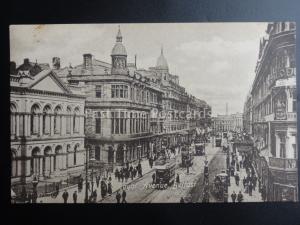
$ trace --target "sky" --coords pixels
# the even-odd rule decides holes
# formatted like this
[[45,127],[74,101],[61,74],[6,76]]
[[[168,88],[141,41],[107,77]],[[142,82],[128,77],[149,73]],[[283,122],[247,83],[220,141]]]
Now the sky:
[[52,57],[60,57],[62,67],[70,65],[75,66],[83,62],[83,54],[90,53],[97,59],[111,63],[110,55],[114,44],[119,25],[120,25],[123,38],[123,43],[126,48],[128,56],[128,62],[134,62],[134,55],[137,54],[137,67],[147,69],[155,65],[162,46],[169,65],[169,73],[178,75],[180,84],[185,87],[187,92],[207,102],[212,108],[212,115],[225,114],[226,108],[226,102],[228,102],[228,113],[243,112],[243,106],[255,76],[255,68],[258,56],[259,46],[259,41],[265,34],[267,23],[160,23],[152,24],[79,24],[57,25],[10,25],[10,51],[11,61],[15,61],[19,65],[23,63],[24,58],[28,58],[34,62],[47,63],[51,65]]

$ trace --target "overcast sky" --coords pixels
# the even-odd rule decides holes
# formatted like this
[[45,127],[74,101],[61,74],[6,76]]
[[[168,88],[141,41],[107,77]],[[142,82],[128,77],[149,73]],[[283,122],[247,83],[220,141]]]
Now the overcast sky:
[[[265,35],[266,23],[182,23],[180,24],[120,24],[124,42],[128,55],[128,62],[134,62],[134,55],[137,54],[137,67],[146,69],[155,65],[162,45],[164,49],[164,54],[169,64],[170,73],[179,75],[180,83],[188,92],[205,101],[212,106],[212,115],[225,114],[226,102],[228,102],[229,113],[242,112],[245,99],[255,75],[254,71],[258,55],[259,41],[261,37]],[[96,24],[82,25],[47,25],[39,26],[19,25],[10,27],[10,35],[11,61],[15,61],[18,65],[22,63],[24,58],[28,58],[32,61],[51,64],[51,60],[53,56],[61,57],[61,66],[76,65],[82,63],[84,53],[91,53],[97,59],[111,63],[110,55],[118,28],[118,24]]]

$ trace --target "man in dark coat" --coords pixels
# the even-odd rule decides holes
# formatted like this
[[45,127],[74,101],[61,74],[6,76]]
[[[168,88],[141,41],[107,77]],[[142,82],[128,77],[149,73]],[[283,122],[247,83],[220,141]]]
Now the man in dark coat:
[[238,202],[242,202],[243,200],[243,195],[240,190],[239,193],[237,197]]
[[116,196],[117,203],[120,203],[121,195],[118,190]]
[[126,200],[126,193],[125,189],[123,189],[122,196],[122,203],[127,203]]
[[152,178],[152,183],[155,184],[155,181],[156,175],[157,174],[153,173]]
[[116,168],[115,173],[115,178],[118,179],[119,182],[120,180],[119,172],[118,168]]
[[97,175],[96,178],[96,183],[98,189],[99,186],[100,178],[101,177]]
[[266,201],[266,195],[267,197],[266,190],[266,186],[264,185],[263,184],[261,192],[262,200],[265,201]]
[[62,196],[65,204],[66,202],[67,204],[68,196],[69,198],[69,193],[65,190]]
[[240,178],[237,172],[235,175],[235,181],[237,186],[239,186],[239,182]]
[[112,193],[112,186],[111,182],[108,182],[108,189],[107,187],[108,190],[107,191],[110,196]]
[[179,184],[180,182],[180,178],[178,172],[176,178],[176,183]]
[[74,191],[73,196],[73,202],[76,203],[77,203],[77,191]]
[[232,202],[235,203],[237,196],[234,190],[233,193],[231,195]]

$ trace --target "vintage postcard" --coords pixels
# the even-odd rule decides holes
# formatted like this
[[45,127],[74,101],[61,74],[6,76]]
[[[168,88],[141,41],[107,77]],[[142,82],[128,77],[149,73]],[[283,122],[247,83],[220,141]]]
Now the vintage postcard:
[[263,23],[188,23],[106,24],[10,25],[10,116],[11,170],[11,203],[193,203],[298,201],[297,101],[296,82],[296,23],[291,21]]

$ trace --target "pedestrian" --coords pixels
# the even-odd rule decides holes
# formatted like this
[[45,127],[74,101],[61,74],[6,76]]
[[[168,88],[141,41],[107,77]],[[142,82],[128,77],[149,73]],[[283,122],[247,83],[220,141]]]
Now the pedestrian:
[[27,198],[27,194],[25,186],[23,184],[21,192],[21,198],[23,202],[25,202]]
[[244,176],[243,181],[243,186],[245,190],[246,184],[246,178]]
[[108,183],[108,189],[107,187],[108,190],[107,191],[110,196],[111,196],[112,192],[112,185],[110,181]]
[[126,200],[126,192],[124,188],[123,187],[122,198],[122,203],[127,203]]
[[261,191],[261,196],[263,201],[266,201],[266,187],[264,184]]
[[73,194],[73,202],[76,203],[77,203],[77,191],[75,190]]
[[156,175],[157,174],[153,173],[152,178],[152,183],[155,184],[155,179]]
[[105,179],[102,179],[101,184],[101,196],[103,199],[106,195],[107,190],[107,186],[104,180]]
[[233,193],[231,195],[232,202],[235,203],[237,196],[234,190]]
[[185,203],[183,196],[182,198],[181,196],[180,203]]
[[112,180],[111,176],[109,176],[108,181],[111,182]]
[[65,204],[66,202],[67,204],[68,196],[69,198],[69,193],[65,190],[62,196]]
[[31,198],[32,198],[32,203],[37,203],[37,199],[38,195],[37,196],[37,191],[33,191]]
[[94,203],[96,203],[97,199],[97,192],[96,188],[93,192],[93,198],[92,198]]
[[257,182],[257,178],[255,174],[254,175],[252,179],[253,181],[253,190],[257,189],[256,188]]
[[96,182],[97,188],[99,188],[100,176],[97,175],[96,178]]
[[253,185],[251,181],[249,181],[248,189],[249,191],[249,196],[252,196]]
[[123,184],[124,180],[124,177],[125,173],[124,172],[124,168],[122,168],[120,172],[121,181]]
[[239,193],[237,197],[237,201],[240,202],[244,201],[243,200],[243,195],[240,190]]
[[121,195],[119,192],[120,191],[117,191],[116,196],[117,203],[120,203]]
[[176,183],[179,184],[180,182],[180,178],[178,172],[176,178]]
[[239,186],[239,181],[240,179],[238,173],[236,173],[235,176],[235,181],[237,186]]
[[114,175],[115,173],[115,179],[119,179],[117,180],[120,181],[119,172],[118,168],[116,168]]

